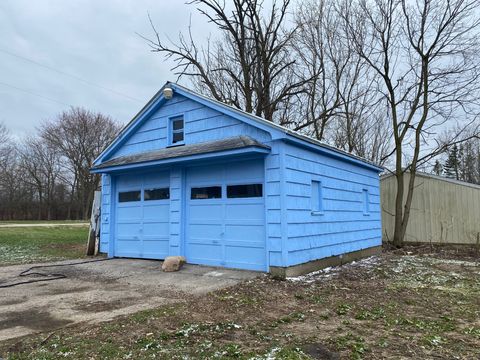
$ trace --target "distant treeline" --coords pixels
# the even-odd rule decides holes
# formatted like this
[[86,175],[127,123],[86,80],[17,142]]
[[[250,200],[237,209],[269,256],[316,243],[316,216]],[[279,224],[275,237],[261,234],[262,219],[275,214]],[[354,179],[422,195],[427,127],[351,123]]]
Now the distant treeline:
[[94,191],[99,187],[100,179],[98,175],[91,174],[89,170],[94,160],[116,135],[120,128],[110,117],[80,108],[72,108],[51,120],[43,122],[39,127],[35,136],[30,136],[20,140],[14,140],[6,126],[0,123],[0,220],[40,220],[87,219],[90,214]]
[[444,163],[437,159],[433,171],[436,175],[441,175],[458,180],[476,184],[480,184],[480,139],[472,139],[457,146],[455,143],[446,153],[447,157]]

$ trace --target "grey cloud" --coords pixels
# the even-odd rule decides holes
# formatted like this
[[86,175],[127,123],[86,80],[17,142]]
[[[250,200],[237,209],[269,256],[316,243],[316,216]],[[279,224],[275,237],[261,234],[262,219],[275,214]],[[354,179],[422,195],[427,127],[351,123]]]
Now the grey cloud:
[[[194,7],[185,4],[181,1],[165,0],[96,1],[92,0],[67,1],[61,0],[5,0],[0,3],[0,48],[101,85],[141,100],[136,102],[51,71],[7,54],[0,52],[0,81],[70,105],[81,106],[110,115],[121,123],[127,122],[159,88],[166,80],[176,80],[170,70],[172,63],[165,63],[161,55],[150,52],[148,44],[135,33],[152,35],[146,15],[150,13],[159,31],[173,39],[177,38],[179,32],[186,29],[191,19],[195,35],[202,42],[213,30],[196,11]],[[15,135],[20,136],[33,132],[40,121],[53,117],[67,106],[22,92],[0,84],[0,118]]]

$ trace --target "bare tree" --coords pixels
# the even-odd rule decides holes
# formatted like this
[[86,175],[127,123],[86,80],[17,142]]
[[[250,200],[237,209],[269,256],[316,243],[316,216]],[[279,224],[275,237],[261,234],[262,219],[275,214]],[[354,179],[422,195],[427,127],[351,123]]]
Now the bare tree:
[[18,179],[19,172],[18,171],[15,150],[8,130],[4,124],[0,122],[0,204],[2,216],[9,219],[13,217],[15,200],[17,192],[16,190],[19,184]]
[[60,114],[56,119],[43,123],[40,128],[40,136],[47,144],[58,152],[65,160],[64,164],[69,175],[67,179],[70,181],[72,202],[75,193],[80,207],[80,217],[86,219],[89,215],[89,211],[93,198],[93,194],[99,185],[99,179],[98,175],[91,174],[89,169],[93,166],[93,162],[105,146],[112,141],[119,131],[118,125],[109,117],[98,113],[94,113],[85,109],[72,107],[71,109]]
[[303,91],[305,80],[296,75],[295,61],[290,52],[290,46],[295,29],[286,29],[284,25],[290,0],[282,0],[279,6],[275,0],[268,11],[263,8],[263,0],[233,0],[228,6],[222,0],[194,0],[189,3],[198,6],[197,10],[220,30],[220,37],[215,40],[209,40],[206,46],[200,47],[195,43],[190,27],[187,35],[180,34],[178,42],[171,42],[161,36],[150,19],[155,35],[154,39],[146,38],[153,51],[161,53],[175,62],[174,71],[180,77],[189,75],[197,90],[216,99],[272,121],[282,123],[287,120],[281,116],[287,114],[291,97]]
[[[409,218],[414,188],[416,169],[422,164],[455,143],[464,141],[467,127],[478,124],[479,67],[478,58],[478,37],[479,21],[476,10],[479,4],[477,0],[361,0],[356,2],[343,13],[350,41],[359,55],[381,78],[378,90],[385,100],[388,116],[390,120],[394,144],[395,174],[397,185],[393,242],[396,246],[402,246]],[[458,131],[452,131],[448,138],[433,147],[429,144],[440,130],[456,119],[466,119]],[[405,190],[404,173],[410,169],[411,177]]]
[[54,201],[55,194],[55,190],[62,172],[60,155],[57,148],[39,138],[33,137],[25,139],[23,146],[19,148],[20,167],[24,175],[21,180],[28,185],[36,189],[38,200],[38,220],[45,218],[48,220],[52,220],[52,205]]
[[[2,152],[0,164],[0,213],[3,219],[11,220],[17,218],[20,212],[20,206],[26,196],[28,196],[22,188],[23,184],[18,180],[22,178],[22,173],[19,166],[17,149],[10,143],[4,144],[2,147]],[[6,133],[7,139],[9,139],[7,131]]]
[[341,34],[335,21],[335,9],[332,3],[322,1],[313,3],[304,2],[299,4],[295,14],[295,21],[297,28],[292,46],[296,56],[299,60],[299,68],[304,79],[307,79],[305,86],[306,91],[298,96],[297,112],[302,115],[291,117],[288,124],[296,130],[301,131],[319,140],[323,140],[330,120],[340,112],[341,104],[340,84],[346,67],[350,62],[351,52],[344,48],[339,42]]
[[321,0],[316,2],[306,1],[299,3],[295,13],[295,20],[297,28],[292,46],[296,57],[301,60],[297,64],[306,81],[305,92],[297,96],[298,100],[296,110],[300,116],[292,116],[289,125],[294,129],[305,133],[319,140],[324,140],[344,150],[369,159],[381,164],[385,162],[384,157],[390,149],[390,142],[385,140],[385,134],[389,129],[381,115],[383,109],[379,109],[379,94],[375,90],[379,77],[358,54],[348,41],[348,34],[340,15],[349,7],[346,2],[342,4]]
[[0,219],[8,220],[29,219],[80,219],[88,216],[93,191],[98,187],[98,177],[90,175],[89,170],[94,159],[113,138],[120,128],[107,117],[78,108],[74,108],[63,113],[53,120],[42,125],[40,132],[21,141],[13,141],[4,125],[0,123]]
[[384,126],[372,112],[377,101],[375,92],[370,91],[376,80],[376,75],[347,42],[344,28],[334,4],[323,1],[316,3],[302,2],[295,11],[294,21],[290,22],[288,11],[290,0],[282,0],[279,6],[275,0],[268,12],[260,0],[235,0],[228,5],[221,0],[194,0],[189,3],[198,6],[198,11],[220,30],[220,36],[202,48],[195,43],[190,27],[187,35],[180,34],[178,42],[172,42],[161,36],[150,19],[156,37],[147,40],[153,51],[159,52],[175,62],[174,70],[179,77],[188,76],[198,91],[262,117],[319,139],[338,144],[341,148],[361,156],[384,162],[384,155],[389,150],[388,141],[378,141],[383,135]]
[[[389,160],[388,155],[391,151],[392,146],[391,133],[388,122],[386,122],[380,111],[369,106],[358,108],[359,113],[353,112],[343,117],[334,118],[333,125],[328,133],[333,139],[332,141],[335,146],[355,154],[381,166],[385,166]],[[373,111],[368,112],[369,109]]]
[[3,161],[5,157],[7,157],[12,145],[10,135],[8,130],[6,126],[2,123],[0,123],[0,162]]
[[463,147],[463,156],[461,159],[461,180],[471,183],[480,184],[480,139],[479,138],[475,139],[472,139],[460,145]]

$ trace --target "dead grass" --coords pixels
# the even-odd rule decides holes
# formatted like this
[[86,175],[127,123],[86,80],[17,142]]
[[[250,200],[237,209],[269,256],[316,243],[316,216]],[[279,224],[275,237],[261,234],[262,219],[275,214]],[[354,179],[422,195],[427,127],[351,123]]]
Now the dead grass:
[[388,359],[413,358],[480,359],[480,263],[467,252],[443,249],[440,253],[423,249],[411,249],[403,253],[391,252],[352,264],[285,281],[278,281],[266,276],[200,297],[189,299],[186,303],[166,306],[142,312],[97,326],[82,325],[60,330],[43,342],[48,334],[25,338],[20,341],[0,344],[0,355],[12,359],[215,359]]

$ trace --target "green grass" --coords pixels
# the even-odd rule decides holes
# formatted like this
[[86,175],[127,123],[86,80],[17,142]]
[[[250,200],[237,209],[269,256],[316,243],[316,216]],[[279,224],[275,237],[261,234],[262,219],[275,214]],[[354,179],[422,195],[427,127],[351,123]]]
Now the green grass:
[[16,228],[0,228],[0,266],[29,263],[51,261],[67,259],[79,258],[84,256],[88,229],[87,227],[65,227],[38,227]]
[[66,224],[79,223],[79,224],[83,223],[87,224],[88,222],[84,220],[47,220],[49,221],[43,220],[11,220],[7,221],[0,221],[0,225],[22,224]]

